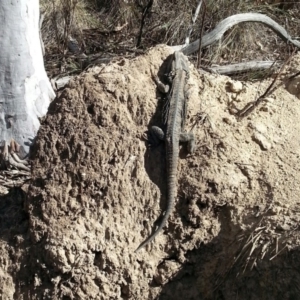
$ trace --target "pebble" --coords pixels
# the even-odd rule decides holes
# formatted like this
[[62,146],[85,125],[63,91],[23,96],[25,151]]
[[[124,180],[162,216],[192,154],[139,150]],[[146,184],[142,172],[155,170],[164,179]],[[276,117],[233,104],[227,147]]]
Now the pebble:
[[262,149],[263,150],[270,150],[272,146],[272,145],[267,139],[265,136],[257,132],[256,132],[252,135],[252,139],[259,144],[259,145]]
[[241,91],[242,91],[243,87],[243,84],[241,82],[237,81],[233,82],[234,81],[228,81],[226,84],[226,85],[230,90],[231,92],[238,93]]

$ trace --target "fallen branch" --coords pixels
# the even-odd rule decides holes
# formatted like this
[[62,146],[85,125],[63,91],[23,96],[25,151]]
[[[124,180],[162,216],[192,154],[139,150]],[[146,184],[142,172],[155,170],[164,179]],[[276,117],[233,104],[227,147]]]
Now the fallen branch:
[[[240,23],[245,22],[256,22],[261,23],[265,25],[275,32],[281,39],[288,43],[290,43],[299,48],[300,48],[300,41],[294,40],[291,37],[283,27],[269,17],[262,14],[256,13],[246,13],[242,14],[237,14],[229,17],[225,19],[218,24],[214,30],[203,36],[201,43],[201,48],[204,48],[212,44],[221,39],[225,32],[233,26]],[[173,46],[174,51],[178,51],[181,50],[185,55],[189,55],[195,52],[199,49],[200,42],[199,39],[189,45],[185,47],[183,45]]]
[[220,66],[204,67],[200,67],[203,69],[210,72],[219,74],[224,75],[229,75],[241,73],[251,71],[257,71],[262,70],[269,69],[273,67],[279,67],[279,66],[281,62],[277,61],[250,61],[248,62],[239,63],[228,65]]

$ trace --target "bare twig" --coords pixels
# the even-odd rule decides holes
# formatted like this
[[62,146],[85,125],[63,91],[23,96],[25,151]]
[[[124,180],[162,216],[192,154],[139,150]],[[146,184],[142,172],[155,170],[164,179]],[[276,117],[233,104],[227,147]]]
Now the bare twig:
[[285,84],[292,79],[293,79],[300,75],[300,71],[290,76],[285,80],[277,86],[273,88],[270,92],[270,94],[274,92],[276,90],[281,86]]
[[287,249],[287,245],[285,245],[279,252],[278,250],[279,246],[278,245],[278,237],[276,237],[276,242],[275,255],[273,256],[269,259],[270,261],[277,257],[286,247]]
[[286,65],[289,63],[293,56],[295,52],[295,48],[294,50],[290,56],[288,58],[283,64],[271,83],[266,90],[262,95],[258,97],[258,99],[254,101],[247,104],[244,108],[239,111],[238,110],[237,116],[240,120],[241,119],[247,116],[252,112],[253,112],[258,105],[267,97],[277,89],[278,87],[273,88],[274,85],[276,81],[280,75],[283,71]]
[[195,12],[194,16],[192,18],[192,22],[189,27],[188,30],[187,35],[185,41],[185,46],[189,44],[190,38],[191,32],[192,34],[193,27],[200,11],[202,4],[202,0],[200,0],[196,9]]
[[204,23],[206,12],[206,4],[204,0],[204,8],[202,16],[202,20],[200,30],[199,41],[199,45],[197,61],[197,68],[200,68],[201,62],[201,53],[202,39],[204,28]]
[[142,16],[140,29],[139,34],[137,41],[136,47],[139,48],[141,45],[142,33],[145,22],[145,20],[149,11],[151,8],[153,4],[153,0],[149,0],[148,4],[143,8],[143,11]]

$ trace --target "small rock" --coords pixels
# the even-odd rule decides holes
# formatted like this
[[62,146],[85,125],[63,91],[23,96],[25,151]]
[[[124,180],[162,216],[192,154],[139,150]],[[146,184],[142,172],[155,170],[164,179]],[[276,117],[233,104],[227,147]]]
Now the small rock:
[[269,112],[271,113],[276,111],[276,106],[274,104],[274,99],[272,98],[266,97],[268,98],[264,98],[263,105],[260,109],[260,111]]
[[170,279],[171,278],[179,271],[181,264],[171,261],[165,261],[165,262],[161,264],[157,271],[157,272],[154,277],[154,278],[156,282],[157,283],[162,285],[167,283]]
[[256,132],[252,135],[252,139],[257,143],[258,143],[262,150],[270,150],[272,146],[272,144],[268,141],[266,137],[261,134],[257,132]]
[[299,98],[300,98],[300,78],[294,78],[288,85],[287,87],[287,91],[292,94]]
[[223,120],[223,122],[229,125],[233,124],[232,123],[232,120],[226,117],[224,117]]
[[264,101],[271,104],[274,103],[274,99],[269,97],[265,97],[267,98],[264,98]]
[[253,129],[258,132],[264,134],[268,132],[266,131],[268,131],[266,126],[262,123],[258,122],[249,122],[248,127]]
[[243,87],[242,83],[238,81],[235,82],[229,81],[226,84],[226,85],[229,89],[231,92],[238,93],[241,91],[242,91]]
[[264,106],[262,107],[261,107],[260,111],[269,112],[269,110],[270,110],[268,106]]

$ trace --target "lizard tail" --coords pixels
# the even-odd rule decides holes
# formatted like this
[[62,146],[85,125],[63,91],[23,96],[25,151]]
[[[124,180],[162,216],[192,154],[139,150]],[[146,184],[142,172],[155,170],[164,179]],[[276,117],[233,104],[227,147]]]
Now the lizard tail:
[[[167,208],[165,213],[160,224],[156,230],[155,232],[154,232],[134,251],[135,253],[139,251],[139,250],[147,245],[152,241],[153,241],[156,236],[161,232],[167,221],[170,214],[173,209],[176,195],[176,185],[175,187],[176,180],[176,176],[177,166],[169,169],[173,170],[168,176],[168,182],[167,186],[168,192],[167,203]],[[174,160],[171,163],[172,164]],[[170,165],[170,161],[169,164]]]
[[154,240],[154,239],[162,230],[165,225],[172,210],[173,206],[173,200],[172,202],[172,206],[168,205],[168,207],[165,214],[164,215],[160,224],[154,233],[146,239],[134,252],[136,253],[137,252],[142,248],[149,244],[150,242]]
[[134,252],[136,253],[137,252],[142,248],[149,244],[150,242],[154,240],[154,239],[161,231],[165,225],[172,210],[173,206],[172,204],[172,206],[168,206],[167,210],[160,224],[156,230],[156,231],[141,244],[140,245]]

